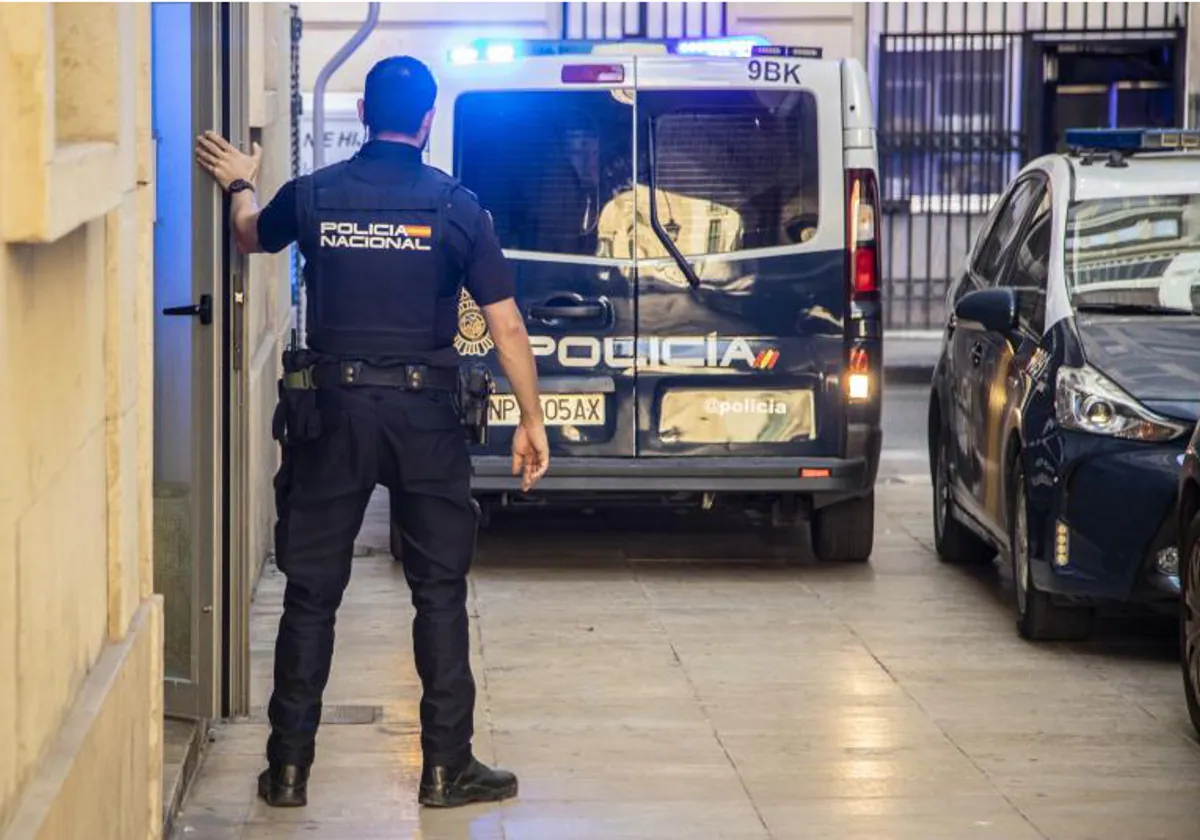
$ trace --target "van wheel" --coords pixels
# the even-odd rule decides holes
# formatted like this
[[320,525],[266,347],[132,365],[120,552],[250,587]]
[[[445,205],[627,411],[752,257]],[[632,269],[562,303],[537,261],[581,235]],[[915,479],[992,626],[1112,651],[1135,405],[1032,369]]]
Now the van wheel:
[[842,502],[814,511],[812,519],[813,552],[818,559],[827,562],[867,562],[873,549],[875,500],[873,489],[862,497]]
[[1016,605],[1016,624],[1020,637],[1033,641],[1066,641],[1087,639],[1091,632],[1094,612],[1090,608],[1065,606],[1055,603],[1051,595],[1036,588],[1032,576],[1028,534],[1025,478],[1019,457],[1010,472],[1011,477],[1009,520],[1009,537]]

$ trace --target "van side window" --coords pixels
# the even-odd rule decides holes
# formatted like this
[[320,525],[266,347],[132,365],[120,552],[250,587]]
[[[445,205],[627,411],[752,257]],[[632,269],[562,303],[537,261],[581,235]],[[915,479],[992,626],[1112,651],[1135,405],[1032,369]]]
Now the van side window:
[[[685,257],[805,243],[815,232],[818,223],[820,170],[816,97],[808,91],[639,90],[639,177],[638,218],[648,217],[649,184],[653,175],[658,222]],[[647,256],[662,257],[668,254],[650,230],[637,233],[639,250]]]
[[1016,186],[1000,210],[986,238],[981,244],[971,268],[989,285],[995,284],[999,278],[999,271],[1008,254],[1009,248],[1020,229],[1020,224],[1031,208],[1034,200],[1039,196],[1042,183],[1041,178],[1026,178]]
[[500,244],[506,249],[564,255],[602,257],[620,256],[632,231],[632,108],[605,91],[507,91],[463,93],[455,102],[454,170],[463,185],[477,194],[483,207],[491,212]]

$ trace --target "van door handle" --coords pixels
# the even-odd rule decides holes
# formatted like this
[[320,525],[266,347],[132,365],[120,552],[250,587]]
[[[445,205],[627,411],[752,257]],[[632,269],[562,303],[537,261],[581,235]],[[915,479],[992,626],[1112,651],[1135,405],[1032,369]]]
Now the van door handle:
[[984,346],[982,342],[977,342],[972,348],[970,352],[970,357],[973,365],[978,367],[982,363],[984,352]]
[[569,319],[585,320],[598,319],[604,315],[605,309],[600,303],[591,303],[587,304],[557,305],[538,305],[530,307],[530,316],[540,320]]
[[212,323],[212,297],[208,294],[202,294],[197,304],[164,308],[161,314],[169,316],[188,316],[199,317],[201,324],[208,325]]

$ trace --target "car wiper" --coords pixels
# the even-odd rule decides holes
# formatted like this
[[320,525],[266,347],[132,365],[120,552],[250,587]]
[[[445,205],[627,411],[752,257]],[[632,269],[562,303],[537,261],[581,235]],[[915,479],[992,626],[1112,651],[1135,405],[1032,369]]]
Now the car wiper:
[[692,290],[700,287],[701,282],[691,265],[678,249],[658,219],[656,196],[655,171],[655,128],[653,118],[648,123],[648,162],[649,212],[651,228],[683,274]]
[[1143,303],[1091,302],[1082,302],[1074,304],[1077,312],[1100,312],[1116,314],[1148,314],[1182,316],[1195,316],[1200,314],[1193,310]]

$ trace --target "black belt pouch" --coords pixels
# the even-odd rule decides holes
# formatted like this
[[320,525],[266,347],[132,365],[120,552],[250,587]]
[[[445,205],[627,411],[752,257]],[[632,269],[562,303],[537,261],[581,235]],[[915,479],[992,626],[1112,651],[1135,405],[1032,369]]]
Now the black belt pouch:
[[[298,443],[316,440],[321,436],[322,430],[321,414],[317,403],[317,390],[313,387],[309,377],[306,388],[288,387],[283,378],[278,383],[279,399],[272,425],[274,438],[285,443]],[[283,366],[285,375],[298,373],[318,362],[317,356],[310,351],[300,349],[283,351]]]

